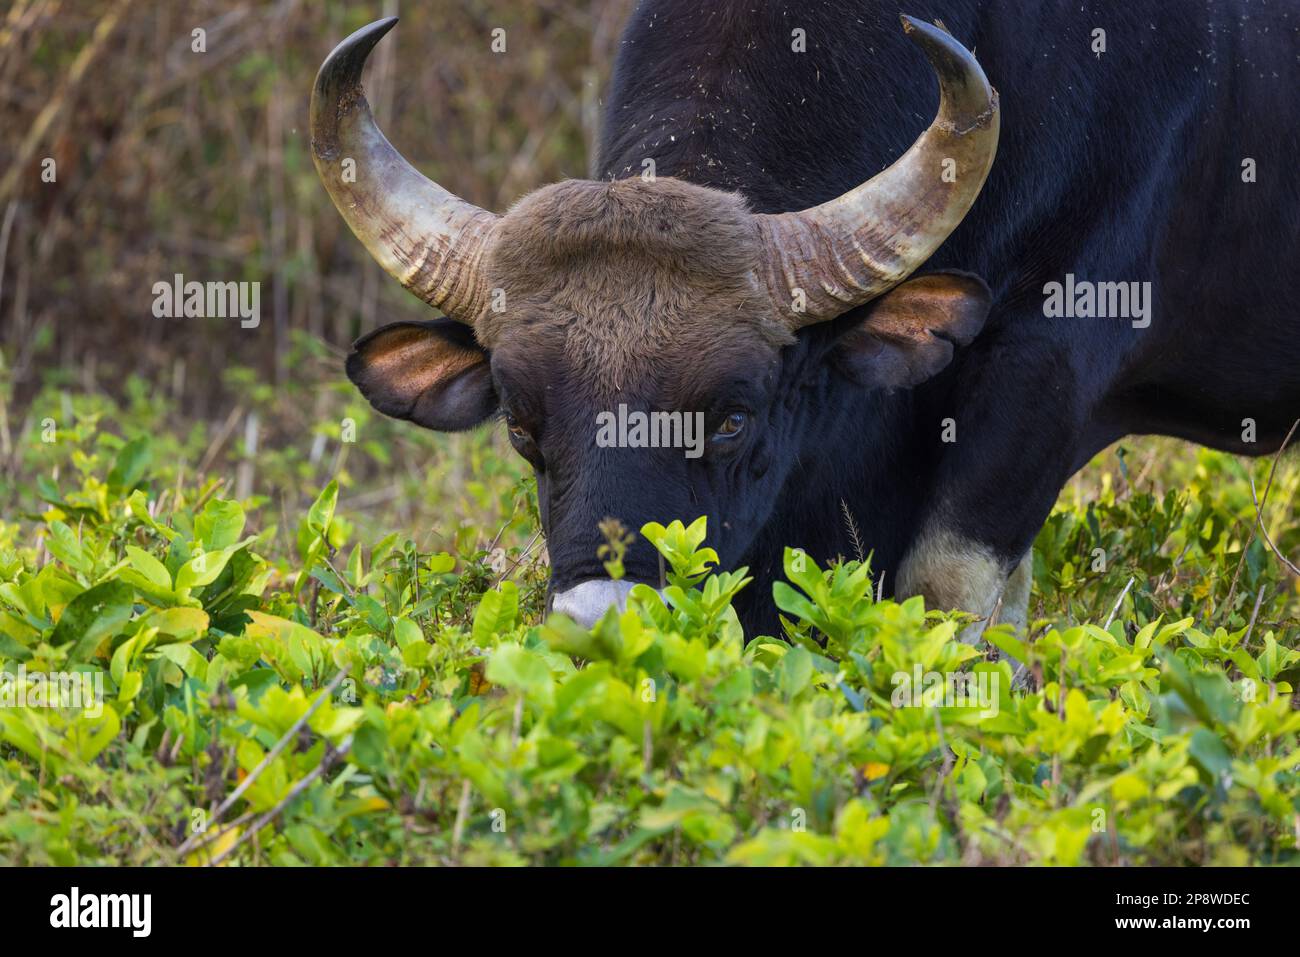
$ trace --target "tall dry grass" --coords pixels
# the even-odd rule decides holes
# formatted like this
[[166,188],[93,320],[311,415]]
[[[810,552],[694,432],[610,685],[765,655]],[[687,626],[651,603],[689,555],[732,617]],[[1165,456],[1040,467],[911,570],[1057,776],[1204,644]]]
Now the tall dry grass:
[[[291,331],[301,329],[338,347],[379,322],[429,314],[373,266],[331,205],[311,165],[306,117],[314,72],[335,43],[357,27],[383,15],[401,15],[403,23],[377,49],[367,77],[368,96],[388,136],[422,171],[477,204],[500,209],[535,185],[586,172],[587,152],[596,134],[600,99],[630,0],[453,0],[348,2],[161,0],[15,0],[0,17],[0,316],[0,347],[11,400],[19,403],[51,375],[88,388],[110,388],[131,370],[148,375],[191,417],[219,418],[229,399],[220,395],[218,371],[233,363],[251,365],[276,384],[295,374],[288,359]],[[246,331],[234,320],[157,319],[152,315],[153,284],[177,274],[202,281],[260,281],[262,325]],[[506,53],[491,52],[492,30],[506,29]],[[206,53],[192,50],[195,30],[204,30]],[[41,181],[52,159],[56,182]]]

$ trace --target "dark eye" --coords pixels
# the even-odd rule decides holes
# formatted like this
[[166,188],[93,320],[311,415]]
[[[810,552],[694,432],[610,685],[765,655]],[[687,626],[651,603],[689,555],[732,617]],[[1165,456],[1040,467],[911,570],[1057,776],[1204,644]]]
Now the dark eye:
[[527,442],[531,440],[531,436],[518,422],[512,414],[507,413],[505,417],[506,426],[512,438],[518,442]]
[[726,416],[713,436],[718,439],[728,439],[742,432],[748,420],[747,414],[742,412],[732,412]]

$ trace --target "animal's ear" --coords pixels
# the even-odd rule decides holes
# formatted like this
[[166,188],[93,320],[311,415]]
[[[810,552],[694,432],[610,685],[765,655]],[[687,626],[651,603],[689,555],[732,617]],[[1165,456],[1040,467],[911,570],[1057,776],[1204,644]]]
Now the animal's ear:
[[835,345],[835,363],[850,379],[864,386],[905,389],[930,379],[950,363],[956,347],[968,345],[983,327],[991,305],[991,292],[981,278],[967,273],[945,272],[921,276],[902,283],[870,305],[866,317],[840,336]]
[[447,319],[424,321],[406,321],[387,325],[357,340],[345,366],[350,379],[377,410],[392,417],[408,420],[437,431],[458,431],[472,428],[494,413],[499,403],[491,380],[488,353],[478,345],[469,326]]

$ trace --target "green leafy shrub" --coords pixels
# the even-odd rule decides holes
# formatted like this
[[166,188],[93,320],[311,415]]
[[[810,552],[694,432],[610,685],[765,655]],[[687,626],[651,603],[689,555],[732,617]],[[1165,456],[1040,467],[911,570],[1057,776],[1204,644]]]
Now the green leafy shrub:
[[361,542],[338,483],[327,483],[290,531],[255,521],[261,500],[231,501],[216,480],[194,486],[168,471],[148,439],[123,440],[84,418],[59,445],[64,461],[36,478],[42,511],[0,526],[0,694],[16,695],[18,676],[77,675],[103,689],[102,708],[0,705],[0,857],[11,863],[540,864],[1295,863],[1300,816],[1300,716],[1292,695],[1300,654],[1278,641],[1296,594],[1278,567],[1239,536],[1250,498],[1219,478],[1232,460],[1202,452],[1182,493],[1159,496],[1105,487],[1072,506],[1069,491],[1036,546],[1036,626],[1030,639],[998,625],[987,636],[1012,661],[955,640],[964,617],[876,598],[869,563],[845,560],[825,568],[791,550],[772,598],[785,616],[784,635],[745,639],[730,603],[750,583],[744,569],[718,570],[702,521],[641,528],[665,559],[665,600],[645,585],[590,630],[542,613],[545,568],[493,561],[493,547],[429,552],[393,535]]

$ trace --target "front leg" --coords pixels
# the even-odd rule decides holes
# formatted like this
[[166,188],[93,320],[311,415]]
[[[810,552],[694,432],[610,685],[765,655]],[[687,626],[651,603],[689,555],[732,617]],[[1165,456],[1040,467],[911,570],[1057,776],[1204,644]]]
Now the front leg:
[[[962,631],[962,641],[977,642],[1000,601],[999,619],[1024,633],[1032,575],[1030,547],[1069,476],[1105,443],[1103,432],[1091,427],[1087,393],[1066,355],[1041,336],[1013,343],[1002,339],[977,340],[964,357],[950,390],[940,398],[928,396],[918,404],[917,429],[935,436],[934,454],[938,467],[925,520],[899,567],[895,592],[902,596],[923,595],[930,607],[963,610],[981,619]],[[940,440],[946,425],[951,440]]]
[[[897,591],[902,598],[921,594],[929,608],[962,610],[980,617],[957,634],[959,640],[971,645],[978,644],[996,611],[996,624],[1010,624],[1019,638],[1026,639],[1028,630],[1028,608],[1032,585],[1032,552],[1028,552],[1008,570],[989,546],[961,536],[953,531],[937,528],[922,537],[907,555],[900,569]],[[1024,663],[1004,654],[1013,672],[1013,685],[1019,686],[1025,679]]]
[[1011,625],[1019,637],[1027,637],[1029,618],[1029,604],[1032,590],[1033,574],[1032,552],[1027,552],[1008,577],[1002,596],[1002,603],[997,622]]
[[991,546],[963,535],[952,527],[931,522],[908,553],[899,570],[896,592],[900,598],[918,595],[924,597],[927,607],[963,611],[977,616],[980,620],[969,625],[959,635],[960,640],[973,645],[979,640],[995,610],[999,610],[999,621],[1013,625],[1022,634],[1027,621],[1027,610],[1032,574],[1032,562],[1028,553],[1019,562],[1009,563],[999,558]]

